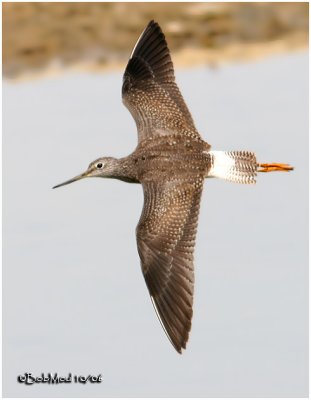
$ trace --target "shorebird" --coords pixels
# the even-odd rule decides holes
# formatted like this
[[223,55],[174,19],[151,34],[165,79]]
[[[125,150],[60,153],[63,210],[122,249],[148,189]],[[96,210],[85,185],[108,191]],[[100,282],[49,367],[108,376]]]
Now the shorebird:
[[204,141],[195,127],[192,117],[175,82],[173,65],[165,37],[159,25],[152,20],[140,36],[132,52],[123,77],[122,100],[131,113],[137,125],[138,145],[133,153],[124,158],[101,157],[92,162],[84,173],[54,187],[59,187],[87,177],[113,178],[132,183],[139,183],[143,186],[144,198],[144,207],[136,230],[138,251],[144,278],[155,310],[165,332],[175,349],[180,353],[185,349],[189,336],[193,311],[194,275],[194,261],[193,257],[202,189],[205,178],[215,177],[242,184],[255,184],[257,172],[288,171],[293,169],[289,164],[271,163],[259,164],[254,153],[247,151],[213,151],[208,143]]

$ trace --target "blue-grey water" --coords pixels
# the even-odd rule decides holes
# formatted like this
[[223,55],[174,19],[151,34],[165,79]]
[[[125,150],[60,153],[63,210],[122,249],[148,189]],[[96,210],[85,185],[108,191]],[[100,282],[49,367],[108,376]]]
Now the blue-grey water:
[[[196,278],[193,326],[188,347],[182,356],[176,353],[164,334],[155,314],[142,276],[136,247],[135,230],[142,208],[143,198],[141,187],[111,180],[89,179],[55,190],[50,187],[83,171],[93,159],[103,155],[126,156],[136,147],[136,127],[129,113],[120,101],[121,72],[105,74],[70,73],[42,80],[3,85],[3,335],[3,392],[8,397],[175,397],[302,397],[308,395],[308,53],[298,53],[275,57],[252,63],[231,65],[212,70],[203,67],[177,71],[177,80],[202,135],[217,150],[254,150],[261,162],[287,162],[296,166],[293,173],[260,174],[257,186],[242,186],[218,180],[206,181],[202,202],[196,248]],[[38,376],[41,372],[104,375],[101,384],[24,385],[17,382],[17,376],[26,372]]]

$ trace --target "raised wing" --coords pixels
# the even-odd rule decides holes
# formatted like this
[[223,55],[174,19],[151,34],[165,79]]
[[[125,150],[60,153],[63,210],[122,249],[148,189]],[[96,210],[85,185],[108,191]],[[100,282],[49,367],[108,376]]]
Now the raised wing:
[[191,326],[193,298],[194,276],[193,253],[194,249],[203,179],[198,177],[196,181],[188,182],[168,182],[159,185],[153,182],[143,183],[144,195],[144,208],[137,229],[137,241],[143,274],[154,306],[162,326],[171,342],[177,351],[181,353],[182,348],[186,348]]
[[133,51],[125,71],[123,79],[122,94],[122,98],[124,103],[131,113],[136,123],[138,132],[138,140],[140,141],[149,137],[163,135],[170,135],[176,133],[196,138],[200,136],[195,127],[190,113],[175,82],[173,65],[164,35],[159,26],[156,22],[151,21],[141,35]]

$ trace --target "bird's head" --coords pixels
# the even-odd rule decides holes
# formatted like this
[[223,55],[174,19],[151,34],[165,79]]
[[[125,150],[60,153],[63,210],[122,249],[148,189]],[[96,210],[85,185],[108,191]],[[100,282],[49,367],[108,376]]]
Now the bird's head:
[[62,186],[72,183],[83,178],[90,177],[109,177],[113,176],[113,174],[117,166],[117,159],[110,157],[101,157],[90,163],[86,171],[79,175],[75,176],[75,177],[53,187],[53,189]]

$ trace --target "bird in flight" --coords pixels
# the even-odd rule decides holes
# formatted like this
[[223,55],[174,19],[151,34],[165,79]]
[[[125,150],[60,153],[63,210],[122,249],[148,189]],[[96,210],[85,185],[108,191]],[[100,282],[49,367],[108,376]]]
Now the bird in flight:
[[190,113],[176,84],[173,65],[165,37],[159,25],[152,20],[140,36],[132,52],[123,77],[122,101],[131,113],[136,123],[138,136],[138,144],[134,152],[125,158],[101,157],[91,163],[85,172],[55,187],[59,187],[87,177],[115,178],[130,183],[139,183],[143,186],[144,200],[143,210],[136,231],[138,251],[143,275],[155,310],[165,332],[175,349],[180,353],[185,349],[189,336],[193,311],[194,275],[194,261],[193,257],[201,197],[204,180],[213,177],[244,184],[255,184],[257,172],[288,171],[293,169],[290,165],[277,163],[258,164],[254,153],[247,151],[213,151],[208,143],[204,141],[195,126]]

